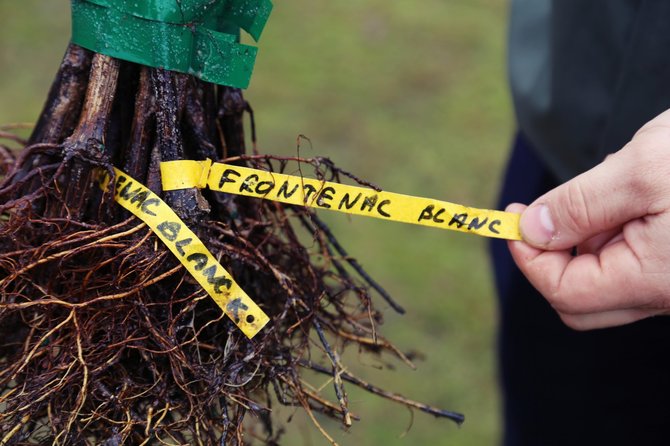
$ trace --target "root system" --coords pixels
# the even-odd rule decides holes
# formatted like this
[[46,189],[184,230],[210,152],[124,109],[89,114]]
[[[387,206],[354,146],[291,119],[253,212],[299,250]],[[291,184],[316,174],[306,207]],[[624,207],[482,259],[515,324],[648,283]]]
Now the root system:
[[[373,355],[390,354],[412,367],[409,358],[377,332],[382,319],[379,304],[402,310],[344,249],[314,212],[275,203],[193,189],[161,193],[160,161],[207,158],[280,171],[288,168],[289,160],[245,152],[244,120],[253,113],[240,90],[208,84],[189,76],[119,61],[72,45],[68,49],[40,117],[27,142],[2,129],[0,135],[26,144],[18,155],[0,143],[0,442],[4,444],[159,444],[240,445],[256,442],[277,444],[281,432],[271,410],[276,403],[303,408],[321,432],[315,412],[335,418],[348,428],[356,418],[349,410],[346,386],[356,386],[414,409],[461,422],[463,416],[418,403],[379,388],[348,372],[340,357],[345,348],[353,345]],[[272,318],[270,324],[251,341],[244,336],[141,221],[126,212],[95,184],[93,170],[116,165],[160,195],[201,238],[251,298]],[[307,172],[333,181],[346,174],[325,159],[297,160]],[[305,371],[332,376],[332,386],[320,391],[306,384]]]

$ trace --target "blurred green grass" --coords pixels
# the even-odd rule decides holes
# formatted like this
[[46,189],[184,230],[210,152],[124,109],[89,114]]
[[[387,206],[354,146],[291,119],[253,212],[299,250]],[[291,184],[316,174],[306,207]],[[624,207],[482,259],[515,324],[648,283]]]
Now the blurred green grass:
[[[256,68],[247,96],[256,112],[260,152],[295,156],[297,135],[305,134],[313,143],[301,145],[301,154],[329,156],[343,168],[390,191],[432,197],[479,207],[494,206],[498,183],[513,125],[504,73],[506,0],[424,0],[415,3],[374,0],[342,0],[330,2],[276,0],[273,14],[262,38]],[[349,387],[352,410],[363,418],[346,433],[335,423],[321,420],[341,445],[496,445],[500,434],[500,415],[495,366],[496,305],[484,239],[422,227],[322,213],[344,246],[409,311],[400,317],[382,303],[387,320],[380,330],[403,350],[417,350],[426,355],[415,372],[387,357],[397,370],[378,370],[382,362],[350,352],[346,362],[364,379],[423,402],[466,413],[467,420],[463,427],[417,412],[412,415],[404,408]],[[69,37],[69,3],[65,0],[0,0],[0,123],[35,121]],[[280,418],[287,420],[285,445],[327,445],[308,419],[290,409],[280,409]]]

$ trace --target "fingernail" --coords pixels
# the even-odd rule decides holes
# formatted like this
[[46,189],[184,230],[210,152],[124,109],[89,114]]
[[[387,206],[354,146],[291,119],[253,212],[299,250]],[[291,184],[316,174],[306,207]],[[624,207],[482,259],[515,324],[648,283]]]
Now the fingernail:
[[523,213],[520,222],[520,228],[523,237],[529,244],[542,247],[547,245],[556,237],[556,232],[549,208],[543,204],[539,204],[530,207]]

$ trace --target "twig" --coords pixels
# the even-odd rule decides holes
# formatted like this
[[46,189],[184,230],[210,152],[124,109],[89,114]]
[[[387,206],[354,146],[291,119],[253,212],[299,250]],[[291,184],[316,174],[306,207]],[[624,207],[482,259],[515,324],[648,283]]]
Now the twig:
[[352,424],[351,416],[348,409],[348,405],[347,396],[342,382],[341,375],[343,372],[338,356],[332,349],[326,338],[319,322],[315,319],[313,322],[314,327],[323,346],[332,364],[332,371],[334,390],[342,411],[343,417],[343,422],[346,427],[350,427]]
[[[464,422],[465,418],[462,414],[446,410],[441,409],[418,402],[407,398],[401,395],[387,391],[368,383],[357,377],[342,371],[341,378],[346,381],[356,385],[374,394],[409,407],[415,408],[437,417],[442,417],[450,419],[460,425]],[[324,367],[311,362],[300,360],[299,364],[304,367],[308,368],[317,372],[330,375],[330,371]]]
[[[310,212],[310,221],[316,225],[319,230],[326,234],[326,236],[331,244],[342,258],[344,258],[355,271],[394,309],[398,314],[405,314],[405,309],[396,302],[362,267],[355,258],[349,256],[347,252],[341,245],[332,233],[328,227],[316,214]],[[300,215],[301,222],[308,228],[307,219],[302,215]]]

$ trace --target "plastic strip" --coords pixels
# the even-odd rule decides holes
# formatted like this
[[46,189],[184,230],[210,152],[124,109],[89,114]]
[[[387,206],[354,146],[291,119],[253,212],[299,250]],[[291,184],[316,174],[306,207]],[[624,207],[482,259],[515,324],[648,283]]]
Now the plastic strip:
[[248,196],[285,203],[372,217],[393,221],[416,224],[470,233],[488,237],[516,240],[521,240],[518,214],[494,210],[472,208],[448,202],[418,197],[325,181],[212,162],[207,161],[171,161],[161,163],[162,187],[167,190],[206,186],[215,191]]
[[[248,338],[252,338],[268,323],[269,318],[232,278],[200,240],[165,202],[143,185],[115,167],[114,198],[122,206],[148,225],[224,312],[240,329]],[[108,172],[102,172],[99,180],[102,188],[106,190],[111,180]]]

